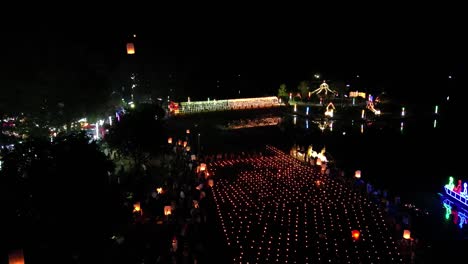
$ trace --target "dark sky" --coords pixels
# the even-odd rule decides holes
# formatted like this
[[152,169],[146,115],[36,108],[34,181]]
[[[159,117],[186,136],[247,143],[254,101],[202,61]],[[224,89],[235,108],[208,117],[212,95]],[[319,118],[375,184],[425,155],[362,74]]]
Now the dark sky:
[[[125,43],[133,33],[137,34],[136,44],[138,68],[150,89],[161,90],[171,86],[184,90],[184,95],[219,96],[228,95],[239,87],[259,95],[274,93],[280,83],[284,82],[290,87],[296,87],[300,80],[310,80],[315,72],[319,72],[328,79],[350,79],[359,73],[364,86],[381,87],[396,93],[407,91],[416,94],[428,89],[436,89],[447,82],[447,76],[452,74],[459,83],[467,69],[466,43],[464,39],[463,18],[452,12],[435,8],[428,12],[419,7],[407,11],[404,6],[388,9],[384,6],[373,10],[363,9],[358,12],[339,12],[332,9],[272,12],[267,8],[259,8],[250,12],[227,8],[200,13],[187,11],[182,12],[172,11],[169,15],[160,9],[142,22],[138,15],[95,20],[82,18],[78,23],[43,22],[4,28],[5,41],[1,41],[2,58],[0,62],[0,83],[2,87],[1,104],[6,100],[18,106],[28,103],[29,93],[38,94],[56,101],[78,89],[90,94],[94,90],[85,88],[90,75],[98,79],[106,79],[104,90],[117,86],[121,80],[119,73],[128,62],[125,53]],[[221,88],[229,91],[218,91],[215,84],[218,79],[222,81]],[[240,74],[240,80],[235,79]]]

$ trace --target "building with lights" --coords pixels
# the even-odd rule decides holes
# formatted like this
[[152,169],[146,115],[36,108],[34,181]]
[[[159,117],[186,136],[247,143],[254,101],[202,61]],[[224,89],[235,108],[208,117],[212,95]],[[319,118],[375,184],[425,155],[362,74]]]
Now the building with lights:
[[242,110],[264,108],[276,107],[280,106],[279,100],[275,95],[270,97],[245,98],[237,99],[215,100],[203,101],[199,101],[181,102],[180,105],[179,114],[186,114],[206,112],[222,111],[231,110]]

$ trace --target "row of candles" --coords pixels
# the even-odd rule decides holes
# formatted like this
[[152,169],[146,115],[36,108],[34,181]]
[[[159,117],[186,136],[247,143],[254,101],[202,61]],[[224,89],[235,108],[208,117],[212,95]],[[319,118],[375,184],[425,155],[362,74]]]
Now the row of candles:
[[[217,161],[210,163],[209,167],[217,182],[213,187],[214,198],[217,205],[217,212],[227,243],[234,251],[233,262],[238,263],[274,262],[291,263],[326,262],[333,263],[378,262],[397,262],[401,261],[395,241],[391,236],[379,207],[360,194],[347,188],[324,173],[324,164],[312,168],[272,147],[267,147],[268,155],[260,157]],[[235,180],[224,178],[222,174],[218,175],[219,168],[234,167],[240,168]],[[360,172],[355,174],[360,176]]]

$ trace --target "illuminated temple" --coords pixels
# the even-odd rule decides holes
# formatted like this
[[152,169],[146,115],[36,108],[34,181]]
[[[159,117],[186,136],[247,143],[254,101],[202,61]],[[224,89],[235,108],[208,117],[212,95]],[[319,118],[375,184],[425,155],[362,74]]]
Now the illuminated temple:
[[207,112],[233,110],[258,109],[256,108],[268,108],[280,106],[279,100],[275,95],[270,97],[247,98],[235,99],[218,100],[202,101],[197,101],[181,102],[179,111],[177,112],[180,114],[185,114]]

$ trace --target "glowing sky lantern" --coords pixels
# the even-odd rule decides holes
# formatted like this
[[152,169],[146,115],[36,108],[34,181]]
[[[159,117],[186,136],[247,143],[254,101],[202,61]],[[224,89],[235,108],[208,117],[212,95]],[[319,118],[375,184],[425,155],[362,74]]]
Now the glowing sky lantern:
[[361,170],[356,170],[355,173],[355,178],[360,179],[361,177]]
[[357,230],[352,230],[351,233],[352,239],[356,241],[357,240],[358,240],[360,236],[360,232]]
[[190,134],[190,129],[187,129],[186,132],[186,134]]
[[126,47],[127,49],[127,54],[131,55],[134,54],[135,54],[135,48],[133,43],[127,43]]
[[214,183],[213,179],[209,179],[208,181],[208,185],[211,187],[215,186],[214,185]]
[[163,190],[161,187],[158,187],[156,190],[158,194],[161,194]]
[[164,206],[164,215],[165,215],[167,216],[172,214],[172,208],[169,204],[168,206]]
[[142,211],[141,207],[140,202],[136,202],[133,206],[134,207],[133,212],[136,213],[140,213],[141,215]]
[[406,239],[411,239],[411,234],[410,230],[404,230],[403,234],[403,238]]
[[9,253],[9,264],[23,264],[25,263],[24,258],[23,250],[16,250]]
[[206,169],[206,164],[205,163],[201,163],[200,166],[200,171],[205,171]]
[[183,144],[184,149],[187,145],[187,141],[184,141]]
[[168,140],[168,144],[172,144],[173,140],[172,142],[172,137],[169,137]]

